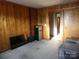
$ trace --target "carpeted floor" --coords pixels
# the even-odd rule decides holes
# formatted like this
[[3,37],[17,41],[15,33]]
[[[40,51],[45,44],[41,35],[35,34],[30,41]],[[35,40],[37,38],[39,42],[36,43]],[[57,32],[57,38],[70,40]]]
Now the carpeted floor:
[[0,54],[0,59],[58,59],[58,48],[60,44],[59,41],[53,40],[48,41],[42,40],[40,41],[35,41],[24,45],[13,50],[9,50],[5,52]]

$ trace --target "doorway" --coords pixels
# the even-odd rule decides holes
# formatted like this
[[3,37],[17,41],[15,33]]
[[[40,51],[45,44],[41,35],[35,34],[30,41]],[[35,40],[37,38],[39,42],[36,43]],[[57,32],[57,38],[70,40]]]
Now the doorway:
[[60,16],[61,18],[60,12],[54,12],[56,13],[51,12],[53,13],[49,13],[49,19],[50,31],[50,38],[57,36],[60,32]]

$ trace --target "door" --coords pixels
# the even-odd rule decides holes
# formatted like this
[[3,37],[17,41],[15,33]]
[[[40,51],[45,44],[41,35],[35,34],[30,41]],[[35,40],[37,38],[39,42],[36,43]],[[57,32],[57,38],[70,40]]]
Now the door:
[[59,12],[55,12],[53,13],[49,13],[49,18],[50,30],[50,36],[51,38],[58,35],[60,32],[60,21],[61,13]]
[[54,17],[53,13],[49,13],[49,20],[50,32],[50,37],[51,39],[54,35]]

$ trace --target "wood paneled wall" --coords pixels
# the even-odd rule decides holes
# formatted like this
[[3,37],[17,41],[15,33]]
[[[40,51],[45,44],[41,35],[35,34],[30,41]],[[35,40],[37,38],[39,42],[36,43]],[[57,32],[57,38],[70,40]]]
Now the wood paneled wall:
[[[58,39],[59,37],[61,41],[63,38],[63,10],[62,12],[60,8],[59,10],[59,5],[55,7],[52,7],[52,10],[51,7],[47,7],[39,9],[38,10],[38,24],[42,24],[43,26],[43,39],[50,39],[50,32],[49,19],[49,13],[53,13],[60,12],[61,14],[61,19],[60,23],[61,21],[60,26],[60,34],[58,35]],[[43,19],[41,19],[41,16],[43,16]],[[46,23],[46,27],[45,25]]]
[[67,38],[79,38],[79,8],[72,8],[74,9],[70,9],[64,10],[64,39]]
[[[63,40],[64,39],[68,37],[79,37],[79,33],[78,35],[79,29],[78,25],[79,21],[79,15],[78,17],[79,13],[78,14],[79,10],[79,2],[67,4],[58,5],[54,6],[47,7],[38,9],[39,10],[32,8],[23,6],[8,2],[1,2],[0,0],[0,52],[10,49],[10,46],[9,37],[23,34],[28,37],[28,36],[33,35],[34,35],[34,25],[43,25],[43,39],[50,39],[50,33],[49,29],[50,31],[49,22],[49,16],[48,14],[52,12],[55,12],[60,11],[62,13],[61,20],[61,25],[60,23],[61,27],[60,32],[61,32],[59,36],[60,38],[61,36]],[[69,17],[68,18],[68,19],[65,18]],[[69,26],[66,25],[70,24],[69,25]],[[42,16],[42,20],[41,18]],[[70,27],[71,26],[73,27]]]
[[[32,28],[34,27],[34,23],[35,25],[37,21],[35,20],[37,20],[36,9],[35,9],[28,7],[23,6],[16,4],[8,2],[1,2],[0,0],[0,52],[10,49],[10,44],[9,37],[10,37],[23,34],[28,37],[28,35],[29,37],[32,31],[32,34],[34,30]],[[31,27],[32,30],[30,30]]]
[[50,33],[49,29],[50,31],[49,24],[49,20],[48,13],[48,9],[46,8],[41,8],[43,9],[38,9],[38,25],[42,25],[43,27],[43,39],[50,39],[50,34],[48,33]]
[[[39,9],[38,12],[39,12],[38,15],[39,20],[38,18],[39,22],[43,23],[42,22],[44,21],[40,21],[40,14],[43,15],[43,14],[46,15],[49,13],[58,12],[58,11],[62,13],[60,27],[60,33],[59,37],[61,41],[62,39],[62,42],[65,38],[70,37],[77,37],[78,39],[79,35],[79,29],[78,24],[79,26],[78,22],[79,24],[78,18],[79,20],[79,12],[78,14],[79,11],[78,7],[79,9],[79,2],[74,2],[72,3],[64,4],[52,6],[47,7]],[[47,19],[43,20],[46,21],[47,20],[48,22],[46,23],[49,23],[49,16],[45,16]],[[44,35],[45,38],[48,38],[46,37],[48,36]],[[69,26],[65,26],[68,25],[68,21],[69,22]],[[50,31],[48,34],[49,34],[48,37],[50,35]],[[68,18],[68,19],[65,18],[69,17]],[[41,10],[41,11],[40,12],[40,10]],[[68,17],[68,15],[69,15],[69,16]],[[48,26],[49,26],[49,25],[48,24]],[[49,27],[49,29],[50,29],[50,28]]]
[[37,25],[37,21],[38,21],[37,17],[38,13],[37,15],[37,9],[31,8],[30,9],[30,16],[31,26],[30,30],[31,28],[31,36],[34,36],[34,26]]

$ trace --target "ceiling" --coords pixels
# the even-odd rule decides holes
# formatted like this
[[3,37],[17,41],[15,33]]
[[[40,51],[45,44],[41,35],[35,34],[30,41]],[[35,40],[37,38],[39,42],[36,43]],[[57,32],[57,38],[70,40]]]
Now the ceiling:
[[73,2],[78,1],[76,0],[6,0],[8,1],[19,4],[31,7],[36,8],[40,8],[49,6],[54,5],[60,4]]

